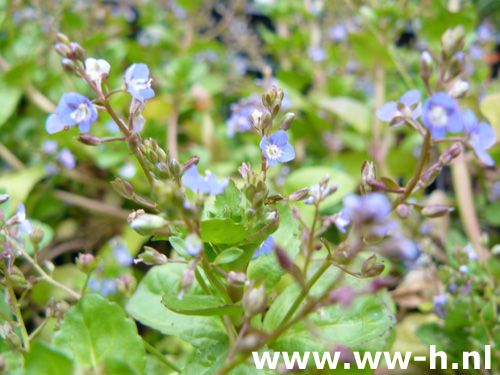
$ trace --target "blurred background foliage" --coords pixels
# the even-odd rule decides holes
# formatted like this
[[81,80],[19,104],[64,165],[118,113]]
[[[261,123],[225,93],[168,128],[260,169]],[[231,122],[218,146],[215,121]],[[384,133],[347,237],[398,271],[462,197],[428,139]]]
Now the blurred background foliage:
[[[405,184],[416,167],[415,149],[420,144],[419,135],[404,127],[390,130],[375,117],[373,112],[388,100],[396,100],[411,87],[426,92],[419,77],[419,60],[422,50],[438,51],[440,35],[448,28],[461,25],[466,29],[467,59],[466,75],[471,85],[471,92],[460,104],[482,114],[500,134],[499,34],[500,8],[499,1],[423,0],[383,1],[259,0],[67,1],[49,0],[0,0],[0,189],[11,194],[11,214],[19,202],[25,202],[30,218],[42,224],[47,236],[39,259],[55,262],[59,279],[71,285],[85,282],[76,276],[73,258],[77,252],[85,251],[103,255],[102,278],[132,273],[140,280],[145,269],[120,265],[113,256],[117,241],[125,244],[132,257],[144,246],[142,239],[129,229],[126,219],[134,205],[115,194],[108,182],[118,175],[130,181],[139,190],[148,191],[147,182],[125,145],[108,143],[92,148],[75,142],[76,129],[49,137],[45,130],[45,121],[64,92],[75,91],[90,95],[88,86],[66,75],[53,48],[56,32],[62,32],[85,47],[89,56],[106,59],[111,65],[109,87],[121,87],[123,71],[134,62],[148,63],[157,97],[149,101],[143,116],[148,120],[142,138],[153,137],[182,162],[194,155],[200,156],[200,168],[237,178],[237,168],[243,161],[260,164],[259,138],[249,132],[235,132],[234,121],[248,121],[251,111],[258,106],[263,89],[275,83],[286,91],[287,109],[297,115],[290,133],[297,155],[295,162],[270,170],[273,189],[287,194],[317,182],[328,172],[341,189],[323,206],[324,214],[338,212],[342,195],[359,187],[362,161],[375,160],[383,174]],[[498,169],[482,169],[473,161],[469,169],[474,181],[475,203],[481,224],[494,244],[500,241],[500,186]],[[419,236],[424,225],[431,226],[436,238],[453,243],[466,243],[458,212],[453,212],[447,220],[415,223],[413,238]],[[454,205],[450,171],[446,168],[426,193],[432,199]],[[395,298],[403,311],[430,311],[428,297],[405,295]],[[102,115],[92,129],[98,137],[119,134],[108,117]],[[58,150],[69,149],[76,159],[76,165],[43,148],[49,138],[58,142]],[[35,303],[45,303],[54,291],[40,283]],[[115,109],[127,114],[128,98],[113,97]],[[402,327],[398,334],[400,344],[407,340],[412,325]],[[500,163],[500,147],[490,150],[494,159]],[[338,241],[336,229],[324,234],[333,241]],[[168,253],[168,242],[155,243]],[[428,319],[423,315],[418,315],[412,324]],[[312,215],[302,206],[304,218]],[[123,303],[125,296],[111,297]]]

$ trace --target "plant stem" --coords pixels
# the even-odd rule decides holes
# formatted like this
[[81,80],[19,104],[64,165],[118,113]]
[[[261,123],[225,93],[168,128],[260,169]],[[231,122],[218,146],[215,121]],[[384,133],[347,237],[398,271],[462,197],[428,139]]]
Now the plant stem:
[[145,345],[146,350],[151,354],[158,359],[167,366],[169,367],[178,373],[180,373],[183,371],[177,365],[168,359],[157,349],[152,345],[147,342],[147,341],[143,339],[143,341]]
[[307,270],[309,266],[311,256],[312,256],[314,241],[315,230],[318,219],[319,207],[319,202],[315,202],[315,208],[314,217],[312,225],[310,229],[309,238],[307,249],[306,259],[304,267],[304,272],[303,270],[304,275],[307,275]]
[[0,141],[0,157],[2,158],[10,165],[15,169],[19,171],[25,169],[25,167],[23,163],[6,147]]
[[30,340],[22,314],[18,300],[8,273],[7,267],[4,268],[5,276],[5,280],[7,287],[7,291],[10,297],[12,305],[16,318],[18,324],[20,329],[23,343],[23,346],[26,351],[30,351]]
[[172,107],[172,111],[168,122],[167,137],[167,142],[168,150],[172,158],[178,160],[178,117],[179,115],[178,110],[178,106],[175,98]]

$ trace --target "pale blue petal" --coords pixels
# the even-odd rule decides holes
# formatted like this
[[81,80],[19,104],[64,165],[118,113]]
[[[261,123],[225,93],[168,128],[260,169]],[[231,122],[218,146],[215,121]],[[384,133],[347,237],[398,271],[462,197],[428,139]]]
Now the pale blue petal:
[[295,154],[293,146],[289,144],[286,144],[282,150],[282,154],[278,159],[278,161],[282,163],[290,161],[294,159],[295,158]]
[[485,150],[491,148],[496,142],[496,132],[494,128],[487,123],[483,122],[481,122],[478,126],[478,135],[480,147]]
[[463,122],[466,129],[469,133],[470,133],[474,132],[478,124],[477,118],[476,117],[472,110],[468,109],[464,111],[463,116]]
[[46,130],[49,134],[53,134],[61,131],[64,130],[65,126],[56,114],[52,114],[47,118],[46,123]]
[[382,121],[387,122],[391,122],[396,115],[399,112],[397,108],[397,103],[395,102],[388,102],[378,109],[376,113],[377,117]]
[[417,90],[411,90],[402,95],[399,101],[404,104],[408,107],[412,106],[418,102],[420,98],[420,92]]
[[269,139],[269,142],[274,145],[276,145],[280,148],[283,148],[288,142],[288,137],[285,131],[283,130],[278,130],[278,131],[271,135]]

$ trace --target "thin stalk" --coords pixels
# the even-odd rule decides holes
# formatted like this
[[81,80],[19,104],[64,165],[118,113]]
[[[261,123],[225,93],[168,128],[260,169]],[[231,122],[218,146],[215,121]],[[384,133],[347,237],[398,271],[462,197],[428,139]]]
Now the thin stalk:
[[178,373],[180,373],[183,371],[177,365],[165,357],[160,351],[143,339],[143,341],[145,345],[146,350],[151,354],[158,359],[168,367],[169,367]]

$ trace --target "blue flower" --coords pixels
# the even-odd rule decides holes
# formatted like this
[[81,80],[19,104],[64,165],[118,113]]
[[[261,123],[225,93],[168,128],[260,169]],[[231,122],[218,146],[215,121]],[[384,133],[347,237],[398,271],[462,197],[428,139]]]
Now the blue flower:
[[492,167],[495,163],[489,154],[485,151],[493,146],[496,142],[496,132],[488,123],[484,122],[479,123],[474,113],[468,108],[464,113],[463,118],[464,124],[469,138],[470,144],[478,158],[486,164]]
[[257,258],[262,254],[267,255],[271,253],[274,249],[275,245],[275,241],[273,237],[269,236],[259,247],[253,256],[252,259],[256,259]]
[[260,146],[263,154],[267,159],[269,166],[273,167],[277,165],[278,162],[282,163],[290,161],[295,158],[295,154],[294,149],[292,145],[288,144],[288,136],[284,130],[279,130],[270,136],[268,141],[266,136],[263,137]]
[[89,78],[99,86],[100,88],[102,79],[108,77],[110,69],[110,64],[106,60],[100,59],[90,58],[85,59],[85,71]]
[[226,122],[227,129],[227,133],[228,137],[233,137],[236,132],[244,133],[252,128],[251,116],[256,107],[260,107],[260,98],[256,95],[251,95],[250,97],[242,99],[236,103],[231,104],[230,108],[231,112],[230,116]]
[[78,126],[81,132],[86,133],[90,131],[91,123],[97,119],[97,111],[94,105],[83,95],[76,93],[64,93],[56,109],[56,113],[49,116],[46,122],[46,129],[49,134],[53,134],[71,127],[72,126]]
[[463,128],[461,112],[456,100],[443,92],[440,92],[435,94],[425,102],[423,110],[422,121],[426,127],[430,130],[431,134],[434,138],[441,138],[445,136],[447,132],[455,133],[461,132]]
[[59,145],[58,147],[58,142],[54,140],[45,140],[42,145],[42,151],[44,154],[51,155],[55,154],[57,152]]
[[308,57],[314,62],[318,63],[323,61],[326,60],[327,56],[325,49],[319,46],[312,46],[307,49]]
[[33,228],[31,223],[30,221],[26,219],[26,212],[25,207],[23,203],[19,203],[18,208],[15,215],[16,219],[16,224],[19,224],[19,229],[20,227],[21,232],[27,235],[31,234]]
[[65,148],[60,151],[58,158],[59,161],[65,168],[70,169],[74,169],[76,165],[76,159],[69,149]]
[[113,254],[118,264],[126,266],[130,266],[133,262],[133,257],[132,257],[126,244],[123,240],[115,237],[110,240],[109,243],[113,250]]
[[345,208],[342,208],[341,210],[336,216],[334,220],[335,225],[339,231],[345,234],[346,233],[346,229],[350,224],[350,219]]
[[446,317],[446,315],[445,306],[447,301],[447,297],[445,293],[441,293],[436,296],[435,296],[433,301],[434,309],[435,314],[442,318]]
[[400,100],[398,101],[406,107],[402,110],[398,109],[398,103],[395,101],[389,102],[385,104],[377,110],[376,114],[378,118],[382,121],[391,123],[394,119],[398,119],[399,121],[392,125],[397,126],[404,123],[404,118],[411,117],[409,118],[417,119],[421,116],[422,112],[422,105],[420,101],[420,95],[419,91],[415,90],[411,90],[401,96]]
[[88,285],[90,289],[94,292],[100,293],[102,296],[106,296],[117,293],[116,292],[116,280],[112,278],[105,278],[101,279],[91,278]]
[[212,174],[210,171],[206,171],[206,176],[204,177],[199,174],[197,166],[193,165],[185,172],[182,178],[183,184],[191,190],[196,193],[207,194],[215,196],[223,193],[229,182],[228,178],[224,178],[218,182],[216,175]]
[[124,79],[126,84],[127,90],[134,98],[140,101],[144,101],[151,98],[155,96],[154,90],[151,88],[151,84],[152,80],[149,76],[149,70],[146,64],[142,63],[135,63],[126,70]]
[[391,230],[397,227],[397,223],[389,218],[389,215],[392,210],[391,202],[389,200],[384,194],[376,192],[372,192],[361,196],[350,194],[344,197],[343,202],[345,213],[349,218],[351,223],[358,228],[363,227],[376,236],[384,236]]
[[188,254],[194,257],[198,255],[203,249],[203,243],[197,234],[191,233],[186,238],[185,242],[186,250]]

